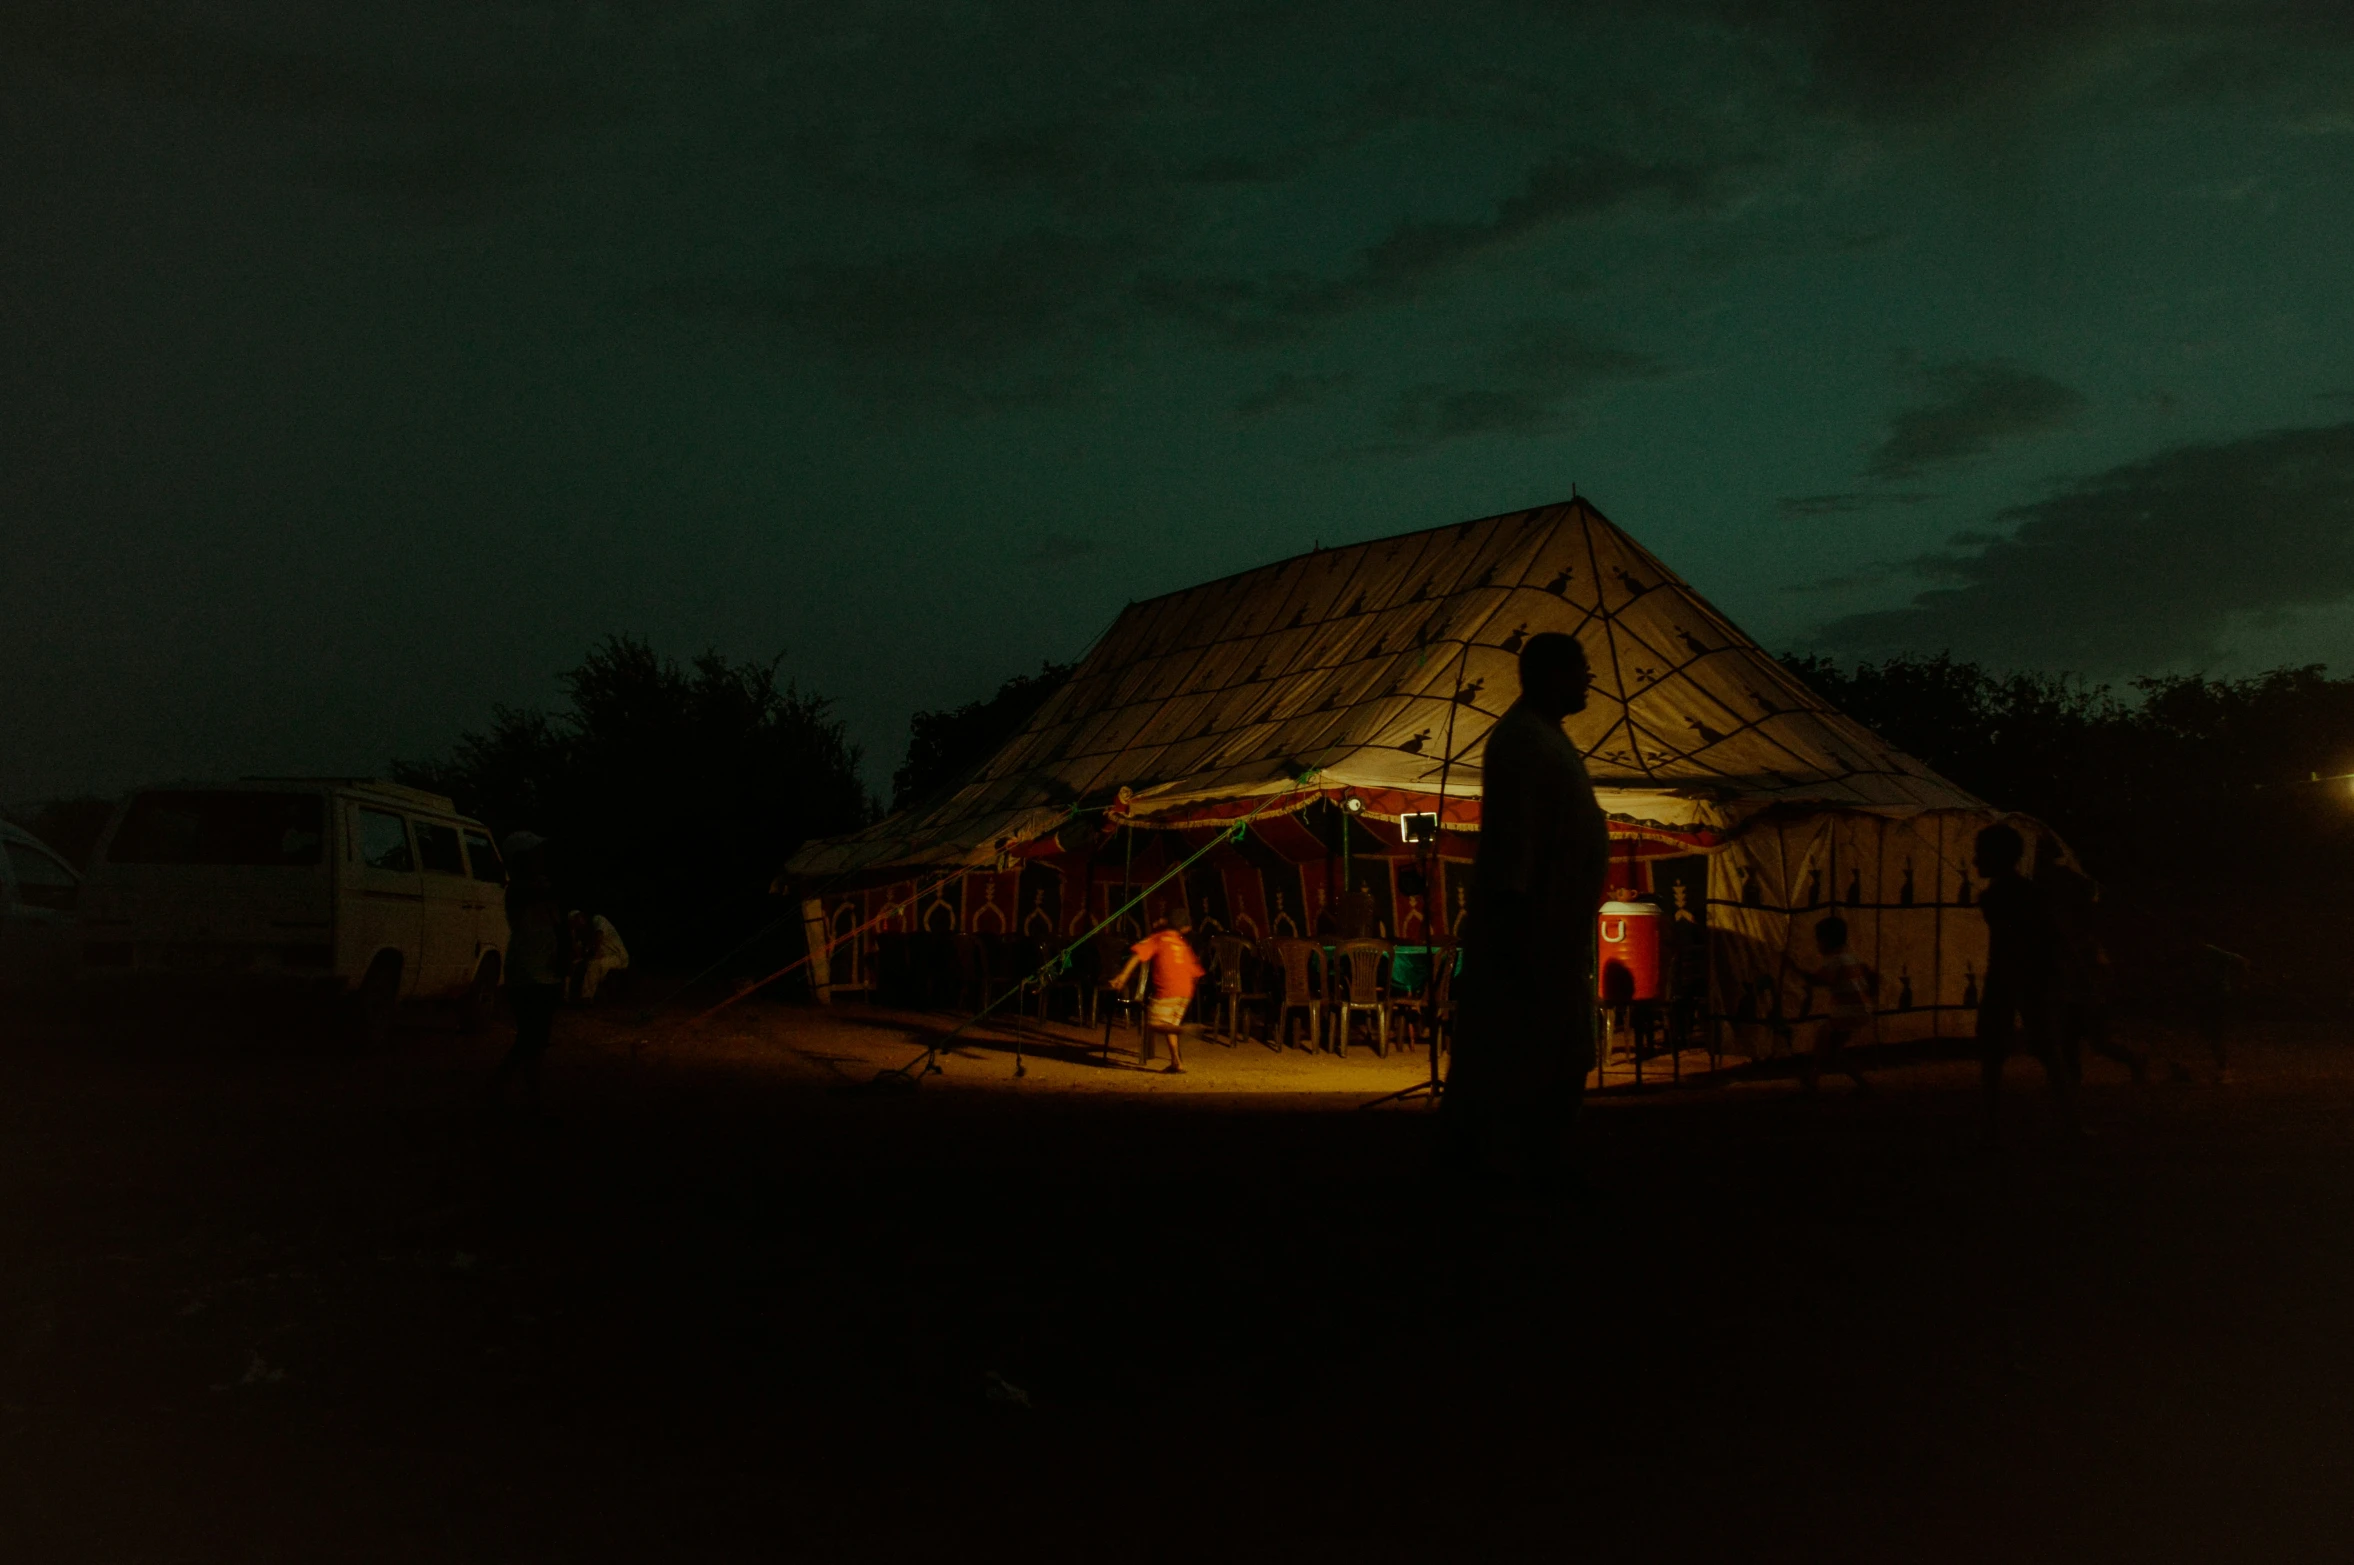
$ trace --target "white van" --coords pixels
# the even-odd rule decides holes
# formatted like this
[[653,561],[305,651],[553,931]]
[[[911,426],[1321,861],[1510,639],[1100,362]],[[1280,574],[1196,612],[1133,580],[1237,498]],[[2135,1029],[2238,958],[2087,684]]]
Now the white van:
[[81,973],[88,984],[136,987],[257,986],[352,995],[368,1034],[382,1039],[400,1000],[429,999],[464,1001],[470,1021],[485,1018],[494,1002],[509,934],[503,906],[504,871],[487,829],[456,812],[449,798],[393,783],[369,780],[248,778],[229,785],[177,785],[143,790],[125,798],[97,847],[82,895]]

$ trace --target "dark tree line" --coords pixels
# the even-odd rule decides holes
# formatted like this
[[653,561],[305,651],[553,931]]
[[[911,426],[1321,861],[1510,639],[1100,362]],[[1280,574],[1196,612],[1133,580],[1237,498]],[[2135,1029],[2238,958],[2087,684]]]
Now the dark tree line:
[[[710,652],[683,666],[631,637],[612,637],[560,678],[568,704],[556,713],[498,707],[487,730],[464,733],[448,756],[394,768],[400,780],[446,793],[501,834],[528,827],[557,843],[556,857],[583,904],[611,915],[637,953],[675,964],[698,964],[765,926],[793,923],[769,891],[779,867],[804,840],[857,829],[877,813],[859,773],[861,756],[825,699],[781,679],[777,663],[734,662]],[[986,700],[912,716],[908,751],[892,779],[896,805],[956,784],[1024,723],[1069,674],[1068,665],[1044,664],[1036,675],[1014,675]],[[798,927],[781,928],[769,945],[798,949]]]
[[527,828],[551,839],[555,862],[583,905],[610,914],[633,949],[657,960],[695,961],[777,918],[769,886],[783,860],[806,838],[853,830],[871,820],[875,809],[859,774],[860,755],[825,700],[780,678],[777,663],[736,662],[708,652],[684,666],[633,638],[616,635],[559,678],[568,703],[556,712],[497,707],[487,730],[463,733],[450,754],[424,763],[394,763],[399,780],[447,794],[502,835]]
[[893,776],[893,809],[903,809],[959,783],[1029,721],[1043,703],[1069,678],[1073,665],[1044,662],[1035,675],[1016,675],[1006,680],[990,698],[949,709],[917,712],[912,718],[908,752]]
[[2348,784],[2313,781],[2354,770],[2354,679],[2330,679],[2321,665],[2282,668],[2236,681],[2185,674],[2131,680],[2132,697],[2064,676],[1995,672],[1939,654],[1842,667],[1821,658],[1791,658],[1787,665],[1832,704],[1989,802],[2044,818],[2094,854],[2116,858],[2120,868],[2150,856],[2149,826],[2165,823],[2170,839],[2228,818],[2245,823],[2346,820]]

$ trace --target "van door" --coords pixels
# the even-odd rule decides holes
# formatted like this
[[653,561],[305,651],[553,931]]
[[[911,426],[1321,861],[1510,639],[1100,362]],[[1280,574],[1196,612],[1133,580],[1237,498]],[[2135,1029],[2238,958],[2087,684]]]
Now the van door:
[[404,997],[418,993],[422,970],[422,925],[423,889],[406,821],[397,813],[346,799],[346,866],[350,873],[340,898],[337,971],[349,984],[358,985],[379,953],[388,950],[400,956],[402,975],[400,992]]
[[415,839],[423,891],[420,993],[433,997],[462,996],[470,986],[480,948],[478,932],[478,889],[467,873],[457,825],[413,816],[409,822]]

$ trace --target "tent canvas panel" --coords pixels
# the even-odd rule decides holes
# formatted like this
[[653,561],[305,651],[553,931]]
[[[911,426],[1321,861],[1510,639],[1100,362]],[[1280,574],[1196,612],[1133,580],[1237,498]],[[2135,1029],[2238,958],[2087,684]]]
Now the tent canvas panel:
[[1987,934],[1969,865],[1975,833],[2002,815],[1980,808],[1882,816],[1857,812],[1773,812],[1749,822],[1710,863],[1708,899],[1715,970],[1713,1007],[1733,1022],[1741,1052],[1769,1049],[1774,1025],[1819,1021],[1825,1001],[1801,976],[1820,962],[1814,928],[1833,913],[1847,923],[1850,948],[1881,975],[1870,1042],[1972,1037],[1986,962]]

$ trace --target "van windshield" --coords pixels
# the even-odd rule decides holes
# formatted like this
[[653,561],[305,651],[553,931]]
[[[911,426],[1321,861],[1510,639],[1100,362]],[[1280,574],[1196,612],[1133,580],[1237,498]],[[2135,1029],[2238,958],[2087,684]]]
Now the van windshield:
[[220,790],[147,792],[136,796],[107,853],[110,863],[313,867],[323,862],[323,797],[304,793]]

